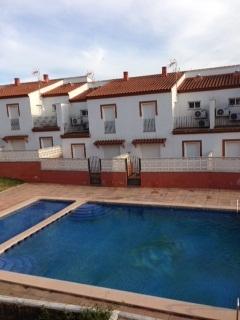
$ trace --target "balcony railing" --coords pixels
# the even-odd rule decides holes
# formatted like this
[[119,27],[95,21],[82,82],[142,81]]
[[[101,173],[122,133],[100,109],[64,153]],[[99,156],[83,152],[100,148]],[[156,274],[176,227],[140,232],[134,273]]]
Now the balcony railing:
[[39,117],[34,117],[33,120],[34,128],[42,128],[53,127],[57,127],[57,116],[37,116]]
[[210,127],[210,123],[208,118],[196,118],[192,116],[180,116],[174,118],[174,128],[177,129],[183,128],[181,129],[188,128],[208,128]]
[[76,117],[78,116],[74,117],[72,117],[70,118],[68,123],[65,123],[64,128],[64,133],[88,133],[89,131],[89,124],[88,117],[86,116],[82,117],[80,116]]
[[14,119],[10,119],[11,126],[11,130],[20,130],[20,122],[18,118]]
[[104,129],[106,134],[111,133],[116,133],[115,122],[116,121],[105,121],[104,124]]
[[215,127],[240,127],[240,118],[239,120],[235,119],[237,120],[232,120],[228,117],[216,117],[215,120]]
[[143,119],[143,131],[146,132],[154,132],[156,131],[155,122],[155,118],[151,118],[147,119]]

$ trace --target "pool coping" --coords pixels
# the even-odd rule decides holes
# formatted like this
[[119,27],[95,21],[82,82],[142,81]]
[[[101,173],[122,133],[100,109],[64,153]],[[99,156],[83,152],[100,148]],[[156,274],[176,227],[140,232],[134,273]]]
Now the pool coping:
[[[100,287],[53,279],[0,270],[0,281],[17,284],[57,292],[109,302],[115,304],[119,304],[137,307],[138,308],[170,313],[178,315],[191,316],[201,319],[222,320],[235,320],[235,311],[232,309],[217,307],[181,301],[146,295],[130,292]],[[52,197],[41,196],[31,198],[5,210],[0,213],[1,217],[41,199],[51,200],[76,201],[44,220],[23,232],[6,241],[0,245],[0,255],[29,237],[58,220],[76,208],[86,203],[99,203],[110,204],[133,205],[138,205],[164,207],[194,209],[220,211],[229,211],[234,212],[232,208],[228,207],[220,208],[216,206],[204,206],[182,205],[157,202],[109,200],[94,200],[90,198],[88,200],[75,197],[74,198]]]
[[146,295],[113,289],[106,288],[66,281],[29,275],[6,271],[0,271],[0,281],[18,284],[25,286],[32,287],[49,291],[73,295],[110,303],[117,305],[122,305],[135,307],[137,308],[168,313],[177,315],[190,316],[201,319],[222,320],[235,320],[235,311],[231,309],[210,306],[175,300]]

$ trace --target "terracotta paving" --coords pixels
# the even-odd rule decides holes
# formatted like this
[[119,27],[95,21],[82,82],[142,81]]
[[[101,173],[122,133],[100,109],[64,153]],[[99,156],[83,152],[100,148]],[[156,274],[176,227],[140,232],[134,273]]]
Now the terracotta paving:
[[[238,198],[240,201],[240,191],[204,189],[167,189],[145,188],[114,188],[92,187],[87,187],[67,185],[47,184],[24,184],[0,193],[0,212],[34,197],[55,197],[74,198],[85,201],[90,200],[102,200],[127,202],[129,201],[151,203],[181,206],[190,206],[214,208],[221,209],[236,210]],[[26,298],[38,299],[68,303],[86,305],[94,305],[98,302],[82,297],[77,297],[72,295],[28,287],[4,282],[0,282],[0,294],[16,296]],[[172,320],[197,319],[178,316],[169,314],[131,307],[116,305],[118,306],[110,306],[115,309],[152,316],[164,320]]]
[[70,185],[46,184],[24,184],[14,188],[12,188],[0,193],[0,211],[8,208],[19,203],[30,199],[35,196],[46,197],[66,197],[77,198],[83,200],[111,200],[144,202],[174,205],[180,205],[206,207],[213,207],[221,209],[227,209],[236,210],[237,206],[237,199],[240,203],[240,190],[227,190],[205,189],[165,189],[143,188],[115,188],[93,187],[74,186]]

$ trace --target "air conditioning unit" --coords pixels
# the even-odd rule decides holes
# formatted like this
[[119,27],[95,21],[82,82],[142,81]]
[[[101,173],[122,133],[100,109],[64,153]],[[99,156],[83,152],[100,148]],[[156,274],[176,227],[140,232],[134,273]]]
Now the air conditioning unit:
[[240,119],[240,113],[234,112],[230,112],[229,118],[231,119],[229,120],[235,121],[239,121]]
[[198,124],[199,128],[208,128],[209,126],[209,120],[207,119],[202,119],[198,121]]
[[207,110],[201,109],[199,110],[194,111],[194,117],[197,119],[202,119],[207,118]]
[[229,116],[230,110],[228,107],[217,107],[215,113],[216,111],[216,116],[218,117],[222,117]]
[[71,122],[72,126],[79,126],[81,123],[81,119],[79,118],[71,118]]

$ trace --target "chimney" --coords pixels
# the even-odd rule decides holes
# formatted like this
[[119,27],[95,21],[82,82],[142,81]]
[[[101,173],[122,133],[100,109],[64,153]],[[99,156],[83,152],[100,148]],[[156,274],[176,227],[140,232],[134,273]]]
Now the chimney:
[[14,78],[14,82],[16,86],[20,85],[20,78]]
[[123,74],[123,78],[126,82],[129,78],[128,75],[128,71],[124,71]]
[[49,81],[49,77],[48,74],[43,74],[43,80],[44,82],[48,82]]
[[163,76],[167,76],[167,68],[168,67],[164,66],[162,68],[162,74]]

